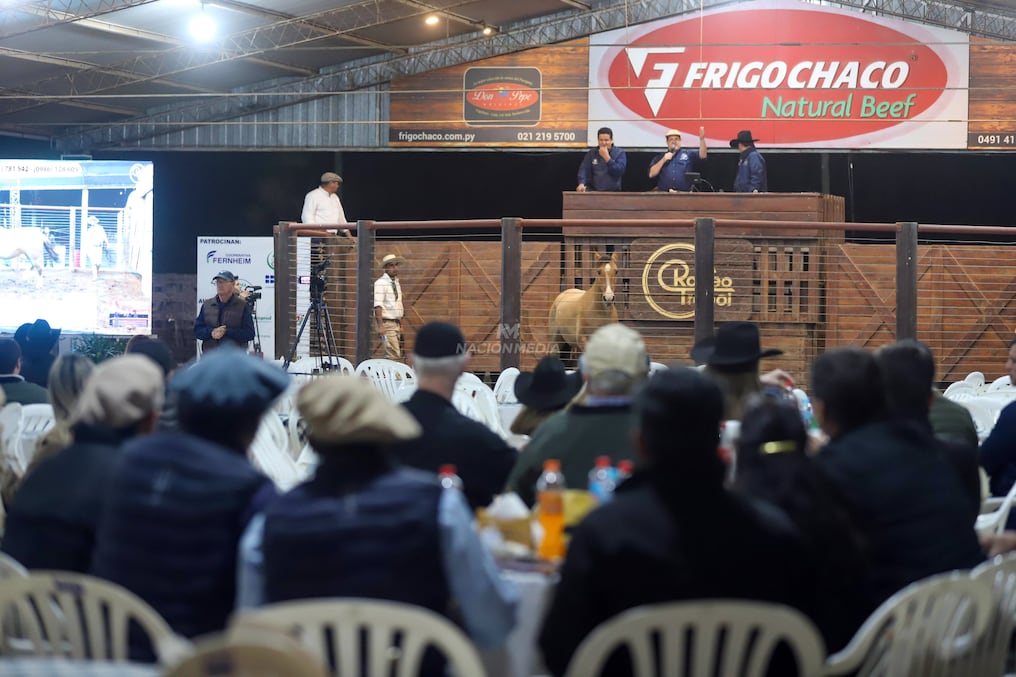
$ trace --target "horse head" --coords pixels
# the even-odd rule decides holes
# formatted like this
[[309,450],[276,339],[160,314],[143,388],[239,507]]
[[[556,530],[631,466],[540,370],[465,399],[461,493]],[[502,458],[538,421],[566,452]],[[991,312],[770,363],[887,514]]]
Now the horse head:
[[599,255],[597,263],[597,283],[601,283],[602,287],[601,297],[604,305],[609,307],[614,303],[615,291],[615,283],[617,272],[616,252],[609,255]]

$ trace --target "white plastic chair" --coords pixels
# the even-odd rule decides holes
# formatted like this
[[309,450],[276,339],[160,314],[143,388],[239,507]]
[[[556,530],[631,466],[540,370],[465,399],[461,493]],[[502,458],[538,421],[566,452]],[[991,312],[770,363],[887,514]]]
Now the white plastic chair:
[[[462,374],[456,384],[452,399],[452,403],[461,413],[482,423],[494,432],[503,438],[507,438],[507,433],[503,427],[498,409],[498,402],[493,390],[473,374],[467,372]],[[469,407],[467,401],[474,406]]]
[[964,673],[970,675],[1004,675],[1009,652],[1009,647],[1016,624],[1016,555],[1011,554],[1007,556],[1000,556],[975,568],[971,573],[971,578],[981,583],[991,590],[995,604],[988,628],[978,643],[971,659],[964,664],[965,668]]
[[650,365],[649,374],[650,376],[656,372],[669,369],[668,365],[658,362],[651,362]]
[[367,377],[390,401],[397,401],[397,392],[410,382],[416,384],[416,375],[414,370],[409,366],[397,361],[380,358],[364,360],[355,367],[355,374]]
[[854,674],[892,677],[896,675],[964,675],[963,671],[949,670],[950,665],[969,659],[976,644],[986,631],[994,607],[990,587],[973,579],[965,572],[953,572],[934,576],[911,584],[882,603],[865,622],[845,648],[827,659],[826,675]]
[[989,392],[1003,391],[1013,389],[1015,389],[1008,374],[994,380],[991,384],[988,385],[986,391]]
[[6,553],[0,552],[0,581],[12,577],[22,577],[28,575],[28,570],[17,560]]
[[943,396],[950,400],[957,402],[962,402],[969,399],[975,398],[980,394],[974,386],[964,381],[958,381],[949,385],[944,392]]
[[1005,530],[1009,514],[1016,499],[1016,483],[1014,483],[1007,494],[1001,502],[998,507],[993,510],[978,515],[975,524],[975,529],[979,535],[984,535],[996,533],[1000,533]]
[[514,404],[518,402],[514,389],[515,383],[520,373],[519,369],[515,367],[508,367],[501,372],[495,384],[494,389],[495,396],[498,404]]
[[270,410],[263,415],[254,439],[248,450],[248,457],[254,466],[266,475],[282,490],[287,490],[301,481],[306,476],[296,462],[290,452],[290,436],[278,415]]
[[19,475],[23,475],[29,466],[34,455],[37,439],[50,430],[56,424],[52,404],[31,404],[22,406],[22,423],[16,449]]
[[[78,573],[47,571],[33,571],[28,576],[7,578],[0,587],[0,617],[15,609],[17,616],[17,624],[3,624],[4,647],[14,646],[31,655],[81,660],[123,662],[128,660],[129,634],[132,625],[139,627],[148,637],[158,658],[164,663],[174,659],[189,649],[189,643],[176,635],[158,613],[128,590],[107,581]],[[18,637],[7,636],[16,626]]]
[[22,425],[23,405],[19,403],[8,403],[0,409],[0,449],[3,453],[3,464],[19,475],[24,473],[17,473],[20,464],[18,449]]
[[[821,674],[825,650],[823,640],[814,625],[798,611],[781,605],[749,601],[704,600],[643,606],[626,611],[601,624],[580,644],[565,673],[565,677],[594,677],[600,674],[608,658],[622,645],[627,646],[631,659],[633,677],[718,675],[722,677],[761,677],[766,675],[773,650],[778,643],[786,642],[795,654],[799,675],[813,677]],[[653,648],[658,639],[658,651]]]
[[[335,661],[332,673],[338,677],[358,677],[362,675],[396,674],[401,676],[417,674],[426,648],[431,645],[444,655],[452,672],[459,677],[482,677],[486,674],[477,651],[469,639],[448,620],[426,609],[389,601],[361,599],[318,599],[274,604],[237,614],[233,619],[233,626],[239,629],[246,627],[277,627],[298,640],[326,663],[332,655]],[[366,641],[361,642],[361,634],[366,634]]]
[[[293,361],[287,370],[294,378],[297,383],[304,383],[314,378],[335,373],[341,373],[347,375],[355,374],[355,367],[348,359],[337,356],[330,357],[304,357]],[[322,369],[323,362],[337,366],[337,369]]]
[[970,414],[975,426],[976,431],[979,441],[983,442],[988,436],[993,428],[998,417],[999,409],[977,398],[960,399],[957,402],[966,408]]
[[973,387],[977,392],[984,392],[987,387],[985,383],[985,377],[983,373],[979,371],[974,371],[969,373],[964,379],[964,381]]

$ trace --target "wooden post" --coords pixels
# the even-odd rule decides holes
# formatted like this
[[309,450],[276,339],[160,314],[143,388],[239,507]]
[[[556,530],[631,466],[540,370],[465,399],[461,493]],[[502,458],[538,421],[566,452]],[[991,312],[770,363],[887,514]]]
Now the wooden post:
[[356,341],[355,356],[357,365],[370,357],[373,341],[377,340],[376,323],[374,319],[373,296],[373,283],[376,234],[373,220],[361,220],[357,222],[356,257]]
[[295,276],[296,235],[287,222],[280,222],[273,230],[273,241],[275,265],[275,358],[287,358],[291,350],[295,326],[294,322],[295,288]]
[[501,250],[502,254],[501,277],[501,309],[499,333],[500,345],[500,370],[521,366],[521,289],[522,267],[522,226],[519,218],[507,217],[501,219]]
[[897,223],[896,244],[896,340],[917,339],[917,311],[918,293],[917,286],[918,224],[914,222]]
[[714,272],[715,226],[713,218],[695,218],[695,305],[694,334],[696,342],[713,335],[714,313]]

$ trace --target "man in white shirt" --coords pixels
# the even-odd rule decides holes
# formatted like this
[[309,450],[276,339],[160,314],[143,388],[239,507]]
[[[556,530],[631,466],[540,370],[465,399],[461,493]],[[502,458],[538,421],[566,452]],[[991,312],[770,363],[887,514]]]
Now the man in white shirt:
[[[325,172],[321,177],[319,187],[307,193],[305,199],[301,217],[301,222],[305,224],[331,224],[348,223],[341,203],[337,194],[343,178],[333,172]],[[342,228],[342,233],[346,236],[351,237],[350,231]]]
[[401,287],[398,277],[398,267],[406,259],[391,253],[384,256],[381,265],[385,272],[374,282],[374,308],[378,331],[384,347],[384,358],[394,360],[402,360],[401,339],[402,330],[401,322],[404,315],[403,298]]

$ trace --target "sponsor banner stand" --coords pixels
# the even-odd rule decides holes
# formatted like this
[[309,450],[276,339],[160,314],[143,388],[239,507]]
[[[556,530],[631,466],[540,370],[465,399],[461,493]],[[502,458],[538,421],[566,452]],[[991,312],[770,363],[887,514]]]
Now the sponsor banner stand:
[[212,279],[219,271],[228,270],[235,274],[244,288],[257,286],[262,288],[253,293],[260,293],[263,297],[256,302],[256,324],[263,354],[270,359],[275,357],[275,275],[273,237],[261,237],[201,236],[197,238],[197,304],[194,316],[195,318],[204,300],[215,294],[215,288]]

